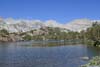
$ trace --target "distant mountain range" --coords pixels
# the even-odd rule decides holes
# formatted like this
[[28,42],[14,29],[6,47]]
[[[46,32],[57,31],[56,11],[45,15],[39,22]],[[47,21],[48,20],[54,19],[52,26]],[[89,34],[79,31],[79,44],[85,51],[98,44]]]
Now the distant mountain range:
[[[19,20],[21,19],[18,20],[10,18],[5,19],[1,18],[0,19],[0,29],[5,29],[10,32],[24,32],[29,31],[34,29],[38,29],[42,27],[57,27],[62,28],[73,31],[79,31],[87,29],[87,28],[92,26],[92,24],[94,21],[95,20],[83,19],[77,19],[70,22],[65,23],[67,24],[62,24],[57,22],[54,20],[49,20],[42,22],[44,21],[36,20],[24,20],[26,19],[21,20],[23,19]],[[96,20],[99,22],[100,24],[100,21]]]

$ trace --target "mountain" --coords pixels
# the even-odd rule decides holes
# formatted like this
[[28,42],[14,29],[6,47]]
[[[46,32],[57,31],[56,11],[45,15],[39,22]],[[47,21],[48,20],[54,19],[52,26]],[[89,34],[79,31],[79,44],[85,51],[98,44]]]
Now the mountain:
[[65,27],[66,28],[72,31],[77,31],[86,30],[87,28],[92,26],[93,21],[88,19],[78,19],[74,20],[66,24]]
[[10,32],[23,32],[30,31],[31,30],[41,28],[39,27],[43,26],[43,23],[41,21],[35,20],[16,20],[11,18],[3,19],[1,17],[0,22],[0,29],[5,29]]
[[54,20],[48,20],[45,22],[45,26],[52,27],[56,27],[65,28],[63,26],[65,25],[61,24]]
[[[1,16],[0,19],[0,30],[3,29],[5,29],[11,33],[14,32],[25,32],[36,29],[39,29],[43,27],[43,28],[50,27],[54,28],[57,27],[61,28],[63,31],[63,29],[66,30],[64,29],[74,31],[78,31],[78,32],[82,30],[85,30],[89,27],[91,27],[93,22],[98,21],[96,20],[82,19],[77,19],[70,22],[65,23],[67,24],[62,24],[54,20],[41,21],[39,20],[33,20],[19,19],[15,19],[11,18],[3,19]],[[98,22],[100,22],[99,20]]]
[[[72,21],[65,24],[62,24],[54,20],[41,21],[39,20],[32,20],[20,19],[16,19],[10,18],[4,19],[0,17],[0,42],[4,42],[15,41],[19,41],[34,40],[45,40],[56,39],[54,40],[58,39],[63,40],[64,38],[69,39],[74,37],[79,38],[77,37],[76,36],[77,33],[75,32],[68,32],[71,31],[75,31],[80,32],[81,30],[85,30],[90,27],[91,27],[93,23],[97,21],[99,24],[100,22],[99,20],[80,19],[77,19]],[[67,31],[67,35],[66,33]]]
[[63,28],[63,25],[53,20],[49,20],[44,22],[39,20],[28,20],[22,19],[16,20],[12,18],[8,18],[6,19],[0,18],[0,29],[5,29],[11,33],[14,32],[24,32],[29,31],[34,29],[38,29],[42,27],[56,27]]

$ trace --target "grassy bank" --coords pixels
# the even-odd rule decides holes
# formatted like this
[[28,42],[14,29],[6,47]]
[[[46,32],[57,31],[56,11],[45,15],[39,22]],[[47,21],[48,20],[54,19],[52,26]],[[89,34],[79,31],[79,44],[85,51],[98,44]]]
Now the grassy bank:
[[93,57],[89,62],[89,63],[86,64],[81,66],[82,67],[100,67],[100,56],[95,56],[97,57]]

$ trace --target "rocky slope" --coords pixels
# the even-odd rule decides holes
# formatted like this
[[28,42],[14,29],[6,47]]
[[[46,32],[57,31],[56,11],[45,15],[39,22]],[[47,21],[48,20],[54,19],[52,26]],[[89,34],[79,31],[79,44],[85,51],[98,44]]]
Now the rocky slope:
[[[94,22],[97,22],[93,20],[89,20],[89,19],[77,19],[70,22],[65,25],[67,29],[72,30],[72,31],[78,31],[79,33],[80,31],[85,30],[88,28],[91,27]],[[97,21],[98,21],[98,20]],[[100,22],[100,21],[99,22]]]
[[12,33],[13,32],[24,32],[29,31],[34,29],[38,29],[42,27],[56,27],[63,28],[73,31],[79,31],[87,29],[87,28],[92,26],[92,24],[94,21],[93,20],[83,19],[77,19],[70,22],[65,23],[67,24],[62,24],[55,21],[56,20],[52,20],[44,21],[45,22],[38,20],[29,20],[21,19],[17,20],[10,18],[5,19],[1,18],[0,19],[0,29],[5,29]]
[[[59,36],[60,34],[64,35],[63,34],[62,32],[66,32],[66,33],[70,31],[68,30],[72,31],[76,31],[80,32],[81,30],[85,30],[90,27],[92,26],[93,22],[94,22],[96,21],[85,19],[77,19],[65,24],[62,24],[57,22],[53,20],[43,21],[45,22],[38,20],[28,20],[20,19],[22,20],[17,20],[10,18],[5,19],[1,18],[0,19],[0,41],[6,41],[4,42],[9,41],[19,41],[27,39],[27,36],[29,40],[33,38],[35,38],[35,40],[39,35],[41,40],[41,38],[43,39],[45,38],[41,36],[46,36],[48,38],[52,38],[47,36],[49,35],[52,36]],[[99,22],[100,24],[100,21],[98,21]],[[35,37],[36,35],[37,37]]]

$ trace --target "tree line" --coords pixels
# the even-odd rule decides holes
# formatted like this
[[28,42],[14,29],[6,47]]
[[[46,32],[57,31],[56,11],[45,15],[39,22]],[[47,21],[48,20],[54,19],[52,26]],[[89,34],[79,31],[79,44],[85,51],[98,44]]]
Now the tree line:
[[100,40],[100,24],[97,23],[99,22],[94,22],[91,27],[90,27],[85,30],[83,30],[79,32],[72,31],[64,29],[58,28],[59,27],[53,28],[51,27],[41,28],[37,30],[36,29],[29,31],[25,32],[13,33],[9,33],[8,31],[4,29],[0,30],[0,37],[6,37],[6,34],[8,36],[12,34],[13,34],[13,35],[18,37],[19,36],[21,40],[73,40],[77,39],[85,41],[91,41],[91,42],[95,40]]

